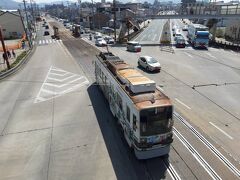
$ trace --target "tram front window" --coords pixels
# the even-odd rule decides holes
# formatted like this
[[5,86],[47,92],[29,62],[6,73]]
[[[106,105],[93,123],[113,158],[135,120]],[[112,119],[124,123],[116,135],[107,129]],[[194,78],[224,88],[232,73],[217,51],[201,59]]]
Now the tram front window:
[[172,106],[168,106],[166,107],[160,107],[148,109],[141,110],[140,113],[140,121],[141,125],[140,126],[141,132],[141,136],[148,136],[166,133],[171,131],[172,125],[172,113],[173,109]]

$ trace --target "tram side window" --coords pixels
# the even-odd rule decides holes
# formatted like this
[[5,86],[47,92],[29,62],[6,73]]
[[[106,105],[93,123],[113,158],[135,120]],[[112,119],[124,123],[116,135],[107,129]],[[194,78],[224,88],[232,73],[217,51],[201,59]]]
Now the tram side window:
[[116,97],[117,103],[120,109],[122,110],[122,98],[121,97],[117,92]]
[[133,113],[133,129],[135,132],[137,128],[137,124],[136,117]]
[[126,107],[127,107],[126,111],[127,109],[126,117],[127,115],[126,119],[127,117],[128,122],[130,122],[130,109],[127,105]]

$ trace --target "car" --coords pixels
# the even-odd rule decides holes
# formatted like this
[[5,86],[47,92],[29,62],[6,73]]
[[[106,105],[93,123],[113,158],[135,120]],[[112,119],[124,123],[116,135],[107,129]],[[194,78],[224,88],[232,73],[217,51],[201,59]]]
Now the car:
[[138,60],[138,66],[141,67],[142,67],[148,71],[154,72],[152,71],[158,71],[158,73],[161,69],[161,66],[159,62],[154,58],[150,56],[140,56],[140,58]]
[[114,40],[111,36],[105,36],[104,39],[107,43],[108,44],[114,44],[115,41]]
[[90,33],[90,29],[89,28],[85,28],[84,30],[86,34],[89,33]]
[[106,41],[102,38],[98,38],[97,40],[96,38],[95,45],[98,46],[102,47],[107,45]]
[[94,37],[94,39],[102,38],[102,34],[98,32],[95,32]]
[[45,29],[49,29],[49,26],[47,25],[46,24]]
[[45,31],[44,34],[44,36],[50,35],[49,31]]
[[141,46],[138,42],[134,41],[131,41],[127,42],[127,51],[136,52],[141,52]]
[[188,31],[188,25],[184,25],[182,28],[183,31]]
[[183,36],[178,36],[176,40],[176,47],[179,48],[180,47],[185,48],[186,46],[186,42]]
[[176,40],[179,36],[182,36],[181,31],[180,29],[177,29],[175,34],[174,38],[175,42]]

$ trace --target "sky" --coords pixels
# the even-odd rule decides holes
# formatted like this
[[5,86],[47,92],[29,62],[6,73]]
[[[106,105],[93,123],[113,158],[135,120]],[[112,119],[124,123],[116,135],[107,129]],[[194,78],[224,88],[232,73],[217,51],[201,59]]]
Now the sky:
[[[47,3],[57,1],[65,1],[65,2],[68,0],[33,0],[34,2],[39,3]],[[67,1],[78,2],[78,0],[77,0],[69,0]],[[23,0],[14,0],[17,2],[23,2]],[[86,1],[90,2],[92,0],[82,0],[82,2]],[[100,2],[102,0],[93,0],[96,2]],[[28,2],[30,2],[30,0],[25,0]]]

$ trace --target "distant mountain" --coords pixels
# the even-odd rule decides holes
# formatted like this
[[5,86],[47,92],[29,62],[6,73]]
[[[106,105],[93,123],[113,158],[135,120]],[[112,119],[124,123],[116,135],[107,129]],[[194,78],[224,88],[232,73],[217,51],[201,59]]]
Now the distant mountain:
[[19,8],[19,4],[23,4],[22,3],[16,2],[13,0],[0,0],[0,9],[8,9],[6,10],[14,9],[18,9]]

